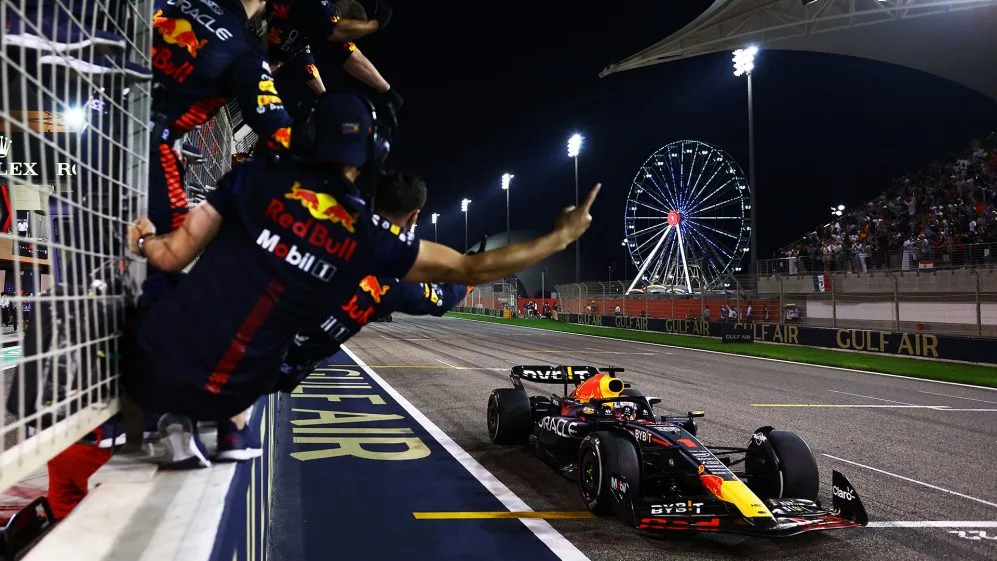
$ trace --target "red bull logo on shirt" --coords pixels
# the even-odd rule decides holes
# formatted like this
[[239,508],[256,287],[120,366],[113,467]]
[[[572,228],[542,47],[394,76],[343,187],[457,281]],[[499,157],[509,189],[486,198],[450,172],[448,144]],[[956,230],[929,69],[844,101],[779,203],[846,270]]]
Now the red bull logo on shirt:
[[315,219],[328,220],[335,224],[339,224],[350,233],[355,233],[355,224],[359,218],[359,214],[351,214],[331,195],[301,188],[299,182],[295,182],[290,193],[285,195],[286,199],[299,201]]
[[390,286],[382,286],[376,276],[371,275],[361,279],[359,286],[364,292],[368,293],[376,304],[380,304],[382,296],[383,296],[389,291]]
[[153,29],[159,32],[165,42],[169,44],[173,44],[185,49],[192,58],[197,58],[199,50],[208,44],[208,40],[204,39],[199,40],[193,31],[191,24],[188,20],[181,18],[175,18],[163,17],[163,10],[158,10],[153,17]]
[[[332,232],[325,222],[326,218],[301,220],[287,211],[287,206],[283,199],[276,198],[271,200],[265,213],[265,218],[313,246],[345,262],[350,261],[358,244],[355,239],[336,228],[336,232]],[[340,235],[335,237],[334,233]],[[308,208],[307,204],[303,205]]]

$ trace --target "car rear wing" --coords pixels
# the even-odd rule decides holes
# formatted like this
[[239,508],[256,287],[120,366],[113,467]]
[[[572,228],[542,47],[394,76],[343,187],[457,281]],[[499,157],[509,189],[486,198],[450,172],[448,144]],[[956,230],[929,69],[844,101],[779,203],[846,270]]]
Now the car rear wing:
[[522,388],[522,380],[546,384],[563,384],[565,396],[567,393],[568,384],[572,383],[576,386],[600,372],[615,378],[617,373],[624,372],[623,368],[600,368],[592,366],[563,366],[541,365],[536,366],[522,365],[513,367],[510,377],[515,388]]

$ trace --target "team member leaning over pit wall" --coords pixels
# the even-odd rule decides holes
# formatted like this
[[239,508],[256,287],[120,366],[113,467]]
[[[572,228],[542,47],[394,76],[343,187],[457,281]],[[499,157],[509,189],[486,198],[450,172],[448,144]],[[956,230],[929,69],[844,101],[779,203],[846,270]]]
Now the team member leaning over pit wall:
[[600,187],[593,188],[582,206],[563,210],[550,233],[534,240],[467,257],[433,242],[423,241],[368,209],[355,182],[362,174],[375,172],[383,163],[396,132],[378,121],[369,102],[356,95],[342,94],[323,97],[305,128],[315,132],[313,150],[302,160],[284,157],[254,159],[236,167],[219,181],[219,188],[191,213],[180,229],[158,237],[151,222],[142,218],[130,227],[129,247],[161,270],[178,271],[198,259],[185,280],[146,313],[134,333],[136,351],[124,377],[126,391],[146,410],[171,412],[159,422],[176,465],[210,466],[191,420],[220,420],[228,436],[256,439],[241,417],[230,420],[276,386],[283,352],[300,329],[314,326],[352,298],[361,279],[372,274],[416,282],[451,282],[475,284],[500,279],[558,252],[580,237],[591,224],[590,210]]

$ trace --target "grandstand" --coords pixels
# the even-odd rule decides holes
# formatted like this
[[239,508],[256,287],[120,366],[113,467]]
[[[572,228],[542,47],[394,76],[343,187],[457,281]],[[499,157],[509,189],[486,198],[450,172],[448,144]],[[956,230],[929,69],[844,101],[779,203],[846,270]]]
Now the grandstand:
[[780,250],[776,260],[761,269],[762,274],[792,274],[897,270],[902,271],[983,266],[993,264],[997,246],[997,210],[997,132],[982,140],[975,140],[958,153],[949,155],[914,173],[895,179],[890,187],[874,199],[856,208],[847,209],[830,223],[818,226],[798,240]]

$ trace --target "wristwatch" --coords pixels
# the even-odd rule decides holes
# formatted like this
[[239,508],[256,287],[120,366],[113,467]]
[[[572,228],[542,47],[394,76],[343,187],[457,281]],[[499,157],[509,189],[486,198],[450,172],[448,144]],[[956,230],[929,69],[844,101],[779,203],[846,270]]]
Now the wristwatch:
[[138,254],[142,257],[146,257],[144,247],[144,243],[147,238],[152,236],[155,234],[143,234],[138,238],[137,243]]

